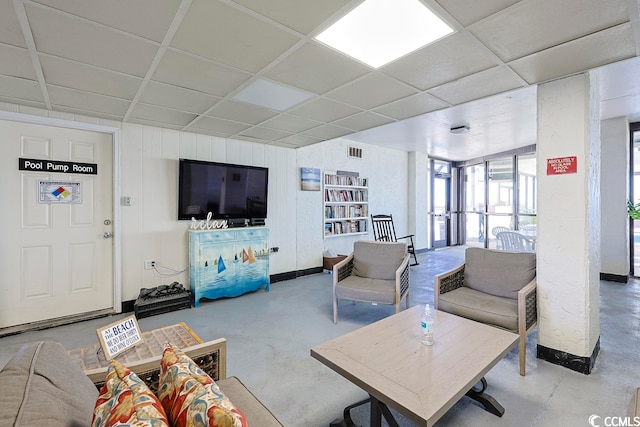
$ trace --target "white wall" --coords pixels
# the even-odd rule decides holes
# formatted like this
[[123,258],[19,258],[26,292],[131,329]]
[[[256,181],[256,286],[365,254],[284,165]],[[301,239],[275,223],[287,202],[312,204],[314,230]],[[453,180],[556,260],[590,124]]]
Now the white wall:
[[627,276],[630,271],[629,230],[629,219],[626,208],[626,202],[628,198],[629,166],[629,125],[626,117],[605,120],[601,122],[601,227],[601,272],[621,276]]
[[[144,260],[154,260],[161,266],[180,271],[188,268],[188,221],[176,221],[178,158],[189,158],[269,167],[268,217],[266,223],[270,230],[270,247],[278,247],[279,251],[270,256],[270,274],[277,274],[321,266],[323,249],[328,246],[340,253],[349,253],[355,240],[373,236],[346,237],[323,240],[323,210],[322,192],[301,191],[299,167],[316,167],[323,171],[352,170],[369,179],[369,207],[371,213],[393,213],[398,233],[408,231],[407,184],[408,180],[407,153],[364,144],[358,144],[342,139],[315,144],[298,150],[101,119],[70,113],[52,112],[36,108],[0,103],[0,110],[114,127],[121,129],[120,165],[121,176],[116,178],[116,185],[120,185],[120,195],[132,197],[132,206],[115,206],[121,213],[122,271],[122,301],[135,300],[141,287],[151,287],[176,281],[188,285],[188,270],[175,276],[162,277],[144,268]],[[363,149],[363,159],[347,158],[347,148],[351,144]],[[0,171],[1,176],[16,171]]]
[[[408,153],[367,144],[358,143],[342,138],[334,140],[312,145],[298,149],[298,167],[308,167],[319,168],[323,174],[327,172],[334,173],[338,170],[342,170],[358,172],[360,176],[369,180],[369,214],[393,213],[396,232],[401,235],[409,230],[408,189],[409,172],[408,167]],[[351,253],[354,241],[374,239],[371,228],[368,235],[343,236],[324,239],[323,225],[323,192],[300,191],[298,186],[298,226],[297,241],[298,248],[309,255],[298,263],[298,269],[322,264],[322,254],[325,249],[332,249],[339,254]],[[347,153],[348,146],[362,148],[362,159],[348,158]],[[303,221],[310,221],[318,226],[310,227]]]

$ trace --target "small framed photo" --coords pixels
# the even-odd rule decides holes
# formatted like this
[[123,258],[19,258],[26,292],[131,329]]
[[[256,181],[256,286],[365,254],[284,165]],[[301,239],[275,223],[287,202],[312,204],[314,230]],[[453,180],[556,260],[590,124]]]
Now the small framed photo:
[[320,169],[316,168],[306,168],[302,167],[301,170],[301,189],[304,191],[320,191]]

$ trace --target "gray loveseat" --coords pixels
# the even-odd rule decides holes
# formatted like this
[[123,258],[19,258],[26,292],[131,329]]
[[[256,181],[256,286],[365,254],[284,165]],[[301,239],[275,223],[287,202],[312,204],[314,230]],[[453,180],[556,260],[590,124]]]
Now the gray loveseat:
[[537,324],[536,263],[536,254],[527,252],[510,252],[480,248],[467,248],[465,254],[465,262],[453,270],[436,276],[434,288],[436,309],[444,311],[514,332],[519,334],[520,375],[525,375],[526,357],[526,336]]
[[[29,344],[22,347],[0,372],[0,427],[18,426],[27,427],[43,426],[52,427],[85,427],[91,425],[94,407],[98,394],[96,385],[69,355],[66,349],[59,343],[51,341],[43,341]],[[260,401],[236,377],[213,378],[229,398],[245,415],[250,426],[281,427],[283,426]],[[215,341],[214,345],[202,344],[197,348],[211,353],[201,355],[215,361],[214,371],[224,376],[226,359],[226,341],[221,339]],[[127,366],[148,383],[149,378],[157,378],[149,368],[152,364],[159,366],[159,358],[155,361],[148,359],[138,366]],[[94,372],[95,378],[104,378],[106,371],[102,374]]]

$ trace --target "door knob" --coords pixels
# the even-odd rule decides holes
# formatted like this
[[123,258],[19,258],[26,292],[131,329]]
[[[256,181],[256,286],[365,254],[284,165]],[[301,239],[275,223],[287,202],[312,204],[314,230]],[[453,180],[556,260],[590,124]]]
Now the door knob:
[[108,232],[105,232],[103,235],[104,238],[110,238],[112,237],[112,233]]

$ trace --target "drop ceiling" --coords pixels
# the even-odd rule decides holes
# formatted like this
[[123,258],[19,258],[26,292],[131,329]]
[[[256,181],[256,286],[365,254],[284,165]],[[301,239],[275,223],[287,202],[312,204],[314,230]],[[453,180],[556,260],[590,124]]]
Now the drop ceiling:
[[[0,0],[0,102],[4,102],[292,148],[296,148],[339,137],[454,160],[464,160],[535,143],[536,88],[537,84],[594,69],[599,69],[602,118],[640,114],[640,96],[638,0],[502,0],[480,1],[456,0],[426,0],[422,1],[454,28],[456,32],[375,70],[314,40],[315,36],[356,6],[362,0],[12,0]],[[261,80],[307,93],[308,99],[283,111],[242,101],[237,93]],[[462,135],[450,135],[449,127],[467,123],[472,131]]]

